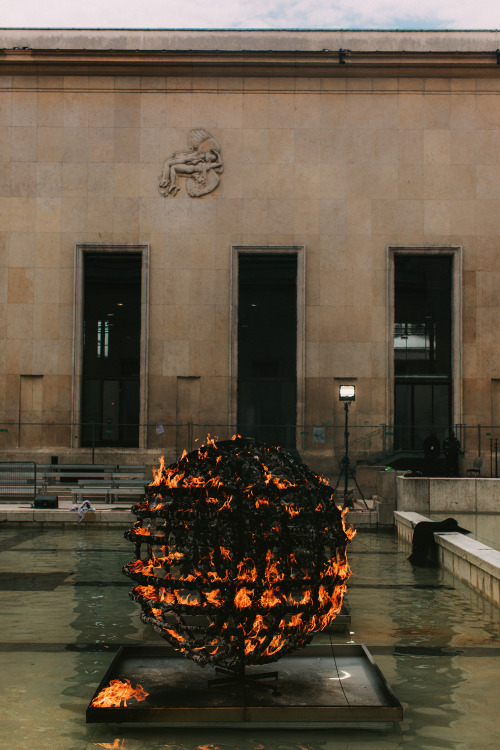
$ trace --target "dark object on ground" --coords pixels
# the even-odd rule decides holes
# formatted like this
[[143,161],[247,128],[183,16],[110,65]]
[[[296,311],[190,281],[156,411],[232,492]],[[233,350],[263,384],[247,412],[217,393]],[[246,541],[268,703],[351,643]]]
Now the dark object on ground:
[[389,465],[393,470],[404,471],[417,471],[423,474],[423,466],[424,462],[423,458],[414,456],[403,456],[390,460]]
[[39,494],[35,496],[34,504],[34,508],[58,508],[58,496],[54,494]]
[[431,567],[436,565],[436,544],[433,536],[435,532],[457,532],[467,534],[471,531],[461,528],[454,518],[449,518],[439,522],[421,522],[416,525],[414,529],[412,548],[412,553],[408,558],[412,565],[419,567]]

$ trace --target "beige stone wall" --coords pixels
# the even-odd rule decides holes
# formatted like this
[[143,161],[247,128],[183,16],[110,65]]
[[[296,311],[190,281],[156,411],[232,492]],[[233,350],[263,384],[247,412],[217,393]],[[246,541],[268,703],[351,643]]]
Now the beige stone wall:
[[[375,425],[390,421],[387,286],[387,246],[462,246],[463,256],[463,411],[454,420],[471,424],[491,420],[491,378],[500,378],[500,355],[497,343],[500,277],[500,79],[464,77],[369,77],[345,78],[187,77],[7,76],[0,79],[0,322],[1,421],[17,422],[21,411],[31,421],[69,422],[72,412],[74,270],[75,246],[80,243],[150,244],[149,422],[173,423],[188,416],[199,423],[224,424],[229,419],[231,245],[304,245],[306,249],[305,336],[305,422],[310,425],[334,421],[343,428],[343,410],[337,401],[334,378],[356,377],[359,395],[350,413],[354,424]],[[164,158],[186,147],[187,134],[192,127],[203,127],[215,136],[222,148],[225,168],[218,189],[200,199],[189,198],[183,187],[175,198],[158,194],[158,178]],[[35,397],[29,396],[28,379],[19,376],[39,376]]]

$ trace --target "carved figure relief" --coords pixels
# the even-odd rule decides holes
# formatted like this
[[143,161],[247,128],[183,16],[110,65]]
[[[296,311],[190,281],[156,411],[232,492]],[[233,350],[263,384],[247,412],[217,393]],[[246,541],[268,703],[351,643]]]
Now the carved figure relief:
[[175,197],[181,188],[178,182],[179,175],[188,176],[185,187],[189,197],[199,197],[213,191],[219,183],[220,175],[223,171],[223,164],[220,145],[205,129],[193,129],[188,134],[187,143],[189,150],[184,152],[175,152],[165,160],[159,183],[159,193],[166,197]]

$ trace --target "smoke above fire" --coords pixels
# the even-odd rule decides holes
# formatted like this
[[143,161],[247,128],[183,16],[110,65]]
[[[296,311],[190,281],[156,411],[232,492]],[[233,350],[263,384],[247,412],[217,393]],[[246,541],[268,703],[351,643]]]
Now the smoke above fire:
[[129,595],[142,606],[141,619],[161,634],[172,647],[201,665],[212,664],[233,669],[270,662],[307,645],[315,633],[327,627],[341,609],[349,572],[345,548],[355,532],[345,527],[344,514],[335,504],[333,489],[302,462],[286,452],[244,437],[225,441],[211,441],[167,467],[162,460],[143,500],[133,508],[138,522],[124,534],[135,546],[135,560],[126,565],[123,572],[137,583]]

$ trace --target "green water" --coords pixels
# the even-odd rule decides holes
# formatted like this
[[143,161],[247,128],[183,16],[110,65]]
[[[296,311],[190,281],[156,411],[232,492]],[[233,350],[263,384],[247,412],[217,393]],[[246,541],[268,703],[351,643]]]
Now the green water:
[[102,747],[117,750],[147,750],[159,748],[195,750],[491,750],[500,744],[500,625],[499,610],[483,601],[444,570],[414,570],[406,560],[409,551],[391,534],[360,532],[352,543],[349,560],[353,570],[348,597],[352,620],[351,632],[319,635],[318,640],[365,644],[403,706],[405,719],[389,731],[360,730],[198,730],[129,728],[85,723],[85,709],[121,644],[158,644],[160,639],[139,621],[139,607],[127,597],[130,581],[121,574],[122,565],[133,558],[132,546],[123,539],[122,532],[104,528],[28,529],[13,526],[0,529],[0,643],[2,671],[0,747],[9,750],[88,750]]

